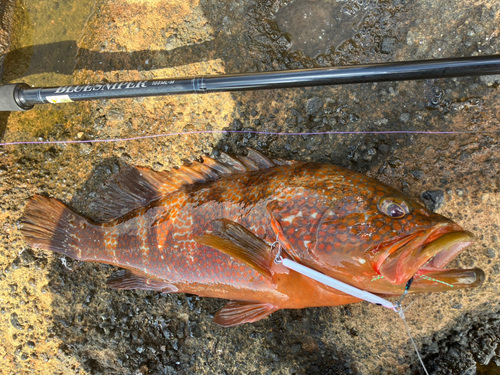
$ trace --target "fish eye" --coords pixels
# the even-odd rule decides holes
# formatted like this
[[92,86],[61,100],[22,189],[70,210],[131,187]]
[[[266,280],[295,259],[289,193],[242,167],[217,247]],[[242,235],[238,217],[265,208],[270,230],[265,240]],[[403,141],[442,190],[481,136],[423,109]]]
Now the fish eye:
[[378,204],[378,208],[380,212],[388,216],[389,217],[397,219],[402,218],[410,212],[408,204],[404,200],[396,198],[390,197],[382,197]]

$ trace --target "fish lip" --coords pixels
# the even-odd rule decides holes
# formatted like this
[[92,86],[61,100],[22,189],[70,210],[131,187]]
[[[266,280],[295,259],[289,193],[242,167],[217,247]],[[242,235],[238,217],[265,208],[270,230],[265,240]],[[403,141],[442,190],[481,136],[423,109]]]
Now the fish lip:
[[463,250],[472,244],[475,239],[474,235],[470,232],[461,230],[461,231],[447,233],[442,235],[436,239],[425,244],[424,248],[420,251],[423,253],[436,254],[429,257],[424,265],[420,267],[417,273],[424,273],[427,271],[432,271],[437,269],[441,269],[459,254]]
[[411,239],[385,258],[379,269],[380,274],[393,284],[401,284],[406,282],[412,277],[418,276],[438,271],[443,271],[443,267],[474,241],[474,236],[472,233],[465,231],[458,225],[449,221],[448,223],[440,223],[425,231],[420,232]]

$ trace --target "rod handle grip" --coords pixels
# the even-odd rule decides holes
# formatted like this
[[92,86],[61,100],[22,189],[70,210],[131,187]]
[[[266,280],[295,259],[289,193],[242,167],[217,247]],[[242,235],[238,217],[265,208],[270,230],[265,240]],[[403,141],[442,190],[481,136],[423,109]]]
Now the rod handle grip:
[[29,88],[28,84],[22,83],[17,83],[15,84],[0,85],[0,111],[25,111],[33,108],[33,106],[23,105],[20,99],[20,90],[23,88]]

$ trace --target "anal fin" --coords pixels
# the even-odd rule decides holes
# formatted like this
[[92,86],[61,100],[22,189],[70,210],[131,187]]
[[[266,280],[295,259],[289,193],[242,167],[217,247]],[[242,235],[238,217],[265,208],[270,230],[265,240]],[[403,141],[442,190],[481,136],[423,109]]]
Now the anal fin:
[[280,309],[279,308],[269,303],[238,301],[231,301],[215,314],[214,322],[223,327],[230,327],[240,325],[242,324],[255,322],[264,318],[276,311]]
[[150,291],[159,291],[166,294],[169,293],[174,293],[179,291],[179,289],[173,285],[165,281],[158,280],[134,274],[132,271],[121,269],[114,272],[108,279],[106,283],[109,288],[125,290],[136,289]]
[[195,242],[212,247],[237,259],[245,263],[259,272],[268,279],[272,279],[272,275],[270,270],[272,262],[270,247],[268,244],[238,223],[225,219],[219,219],[212,222],[213,232],[204,234],[203,236],[195,238]]

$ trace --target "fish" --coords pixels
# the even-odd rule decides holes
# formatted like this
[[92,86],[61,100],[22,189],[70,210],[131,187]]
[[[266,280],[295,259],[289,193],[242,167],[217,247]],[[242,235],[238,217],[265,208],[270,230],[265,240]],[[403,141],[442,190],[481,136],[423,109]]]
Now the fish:
[[334,289],[287,268],[274,260],[278,254],[348,284],[381,296],[400,296],[408,281],[414,278],[409,293],[425,293],[479,287],[486,277],[481,269],[445,269],[446,264],[474,242],[474,235],[449,219],[427,209],[420,203],[397,190],[365,175],[330,164],[269,158],[250,148],[246,156],[234,156],[223,153],[216,160],[208,157],[169,171],[156,172],[145,167],[127,166],[106,181],[90,206],[100,214],[102,221],[94,221],[78,214],[56,199],[37,194],[28,201],[21,221],[24,240],[32,247],[59,253],[79,261],[106,263],[119,267],[106,282],[108,287],[120,290],[137,289],[165,293],[186,293],[230,300],[215,316],[214,323],[227,327],[259,321],[278,310],[341,305],[359,302],[357,298]]

